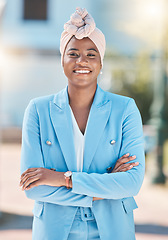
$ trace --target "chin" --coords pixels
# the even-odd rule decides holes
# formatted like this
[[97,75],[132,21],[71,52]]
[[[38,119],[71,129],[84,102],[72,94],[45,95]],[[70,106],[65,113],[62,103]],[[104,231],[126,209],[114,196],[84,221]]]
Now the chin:
[[81,87],[82,88],[83,87],[84,88],[92,86],[97,86],[97,81],[95,82],[96,81],[92,82],[84,80],[78,80],[74,82],[70,82],[69,84],[74,86],[77,87]]

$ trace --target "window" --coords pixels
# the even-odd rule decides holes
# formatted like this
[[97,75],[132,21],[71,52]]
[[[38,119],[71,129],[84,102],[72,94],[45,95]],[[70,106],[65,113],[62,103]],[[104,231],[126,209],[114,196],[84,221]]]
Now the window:
[[27,20],[47,20],[47,0],[24,0],[24,19]]

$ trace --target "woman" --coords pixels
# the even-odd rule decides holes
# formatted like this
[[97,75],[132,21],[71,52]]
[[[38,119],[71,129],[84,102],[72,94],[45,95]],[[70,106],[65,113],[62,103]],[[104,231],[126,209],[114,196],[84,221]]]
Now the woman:
[[137,206],[133,197],[140,189],[144,175],[144,158],[142,128],[141,117],[133,99],[117,95],[103,91],[97,84],[97,78],[102,68],[105,49],[105,39],[103,33],[95,27],[94,19],[87,13],[86,9],[77,8],[76,12],[71,16],[71,20],[65,24],[61,39],[60,48],[64,72],[68,80],[68,87],[55,95],[38,98],[31,101],[26,110],[23,125],[23,133],[21,167],[22,174],[20,183],[28,198],[35,199],[33,229],[33,240],[76,240],[92,239],[111,240],[131,240],[135,239],[133,211]]

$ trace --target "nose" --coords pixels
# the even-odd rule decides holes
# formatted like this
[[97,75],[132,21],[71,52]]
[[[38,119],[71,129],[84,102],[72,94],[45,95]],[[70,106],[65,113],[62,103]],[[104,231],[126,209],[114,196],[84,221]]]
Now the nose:
[[87,57],[81,54],[77,59],[76,62],[77,64],[81,64],[81,65],[89,63],[88,62]]

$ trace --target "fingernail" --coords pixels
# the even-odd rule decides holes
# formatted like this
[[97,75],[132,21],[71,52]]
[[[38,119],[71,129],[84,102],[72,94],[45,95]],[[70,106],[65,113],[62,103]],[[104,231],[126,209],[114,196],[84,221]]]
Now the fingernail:
[[129,156],[131,154],[128,153],[126,154],[125,155],[125,156]]
[[136,159],[136,155],[131,156],[134,158],[135,157]]
[[128,166],[131,168],[134,166],[132,165]]
[[139,165],[139,162],[135,162],[136,165]]

